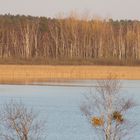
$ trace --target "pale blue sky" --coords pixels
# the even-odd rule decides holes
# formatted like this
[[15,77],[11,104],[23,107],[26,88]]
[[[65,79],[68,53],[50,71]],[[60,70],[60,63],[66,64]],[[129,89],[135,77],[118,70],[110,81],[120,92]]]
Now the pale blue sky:
[[79,13],[83,13],[87,12],[91,14],[89,15],[94,15],[99,16],[104,18],[109,17],[107,18],[124,19],[139,19],[140,21],[140,0],[0,0],[0,14],[10,13],[13,14],[21,14],[37,16],[42,16],[53,17],[57,15],[59,14],[57,13],[68,13],[73,10],[79,12]]

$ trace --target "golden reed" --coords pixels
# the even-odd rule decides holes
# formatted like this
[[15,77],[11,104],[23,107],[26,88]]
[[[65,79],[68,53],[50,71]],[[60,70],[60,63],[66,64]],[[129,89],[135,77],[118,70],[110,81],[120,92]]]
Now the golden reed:
[[40,65],[0,65],[0,83],[21,83],[40,82],[48,81],[61,80],[85,80],[102,79],[106,79],[110,73],[116,76],[116,78],[120,79],[131,80],[139,80],[140,78],[140,67],[136,67],[118,66],[58,66]]

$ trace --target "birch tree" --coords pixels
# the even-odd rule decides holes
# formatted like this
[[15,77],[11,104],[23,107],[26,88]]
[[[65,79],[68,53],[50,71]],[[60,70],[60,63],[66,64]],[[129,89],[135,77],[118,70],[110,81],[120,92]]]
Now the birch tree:
[[45,139],[43,134],[44,130],[44,122],[39,120],[39,119],[37,116],[37,115],[33,109],[28,108],[21,102],[11,101],[11,102],[3,104],[1,110],[1,118],[2,122],[0,126],[1,126],[0,139],[5,140],[41,140]]
[[86,100],[85,101],[81,106],[81,110],[83,113],[87,118],[94,129],[98,137],[98,139],[100,138],[103,140],[121,140],[125,138],[125,136],[128,140],[131,136],[131,131],[133,127],[134,129],[135,123],[136,122],[131,122],[131,121],[127,119],[127,111],[136,105],[133,100],[125,97],[125,98],[120,95],[121,85],[120,81],[115,79],[115,81],[112,77],[106,80],[101,80],[97,81],[96,90],[96,91],[94,94],[91,90],[90,95],[85,97]]

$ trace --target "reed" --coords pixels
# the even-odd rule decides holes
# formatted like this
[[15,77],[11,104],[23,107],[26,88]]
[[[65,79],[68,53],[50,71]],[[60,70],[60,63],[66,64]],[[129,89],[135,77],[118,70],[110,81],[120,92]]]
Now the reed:
[[59,66],[41,65],[0,65],[0,83],[20,83],[39,82],[49,81],[62,80],[85,80],[102,79],[106,79],[110,73],[116,76],[116,78],[120,79],[131,80],[139,80],[140,78],[140,67],[136,67],[120,66]]

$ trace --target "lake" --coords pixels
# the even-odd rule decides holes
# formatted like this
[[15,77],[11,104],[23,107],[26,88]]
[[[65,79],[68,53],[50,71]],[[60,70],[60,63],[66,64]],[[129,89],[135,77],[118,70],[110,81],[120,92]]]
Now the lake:
[[[47,140],[91,140],[96,139],[95,136],[94,132],[91,127],[84,115],[83,116],[80,110],[80,108],[82,101],[84,101],[84,94],[88,94],[90,91],[90,86],[94,86],[95,85],[95,81],[75,81],[77,82],[61,83],[35,83],[32,85],[0,85],[0,103],[2,104],[11,100],[12,99],[19,101],[21,101],[26,105],[30,107],[34,108],[35,111],[39,112],[41,118],[45,120],[46,120],[46,130]],[[132,98],[139,104],[140,102],[140,80],[124,80],[123,82],[122,80],[123,86],[122,91],[125,96]],[[140,126],[140,106],[134,107],[131,111],[129,118],[136,121],[138,125],[136,130],[133,134],[133,140],[140,140],[140,132],[139,134]],[[93,90],[94,92],[94,87]]]

